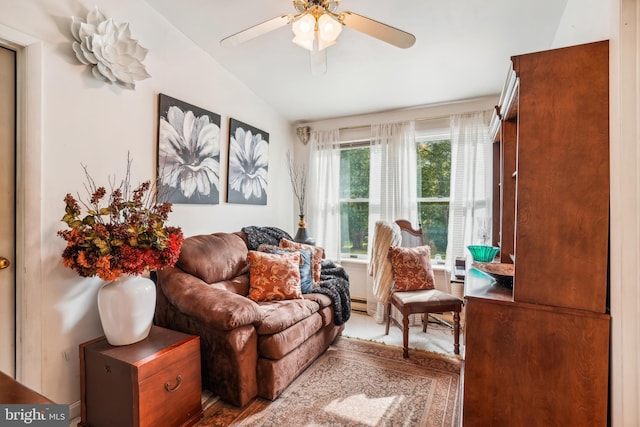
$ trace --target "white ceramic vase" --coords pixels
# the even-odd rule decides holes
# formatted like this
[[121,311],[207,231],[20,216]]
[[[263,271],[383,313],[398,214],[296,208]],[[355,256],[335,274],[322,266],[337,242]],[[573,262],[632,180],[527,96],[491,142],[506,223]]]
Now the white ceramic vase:
[[109,344],[116,346],[132,344],[146,338],[150,331],[155,310],[156,294],[155,284],[151,279],[140,276],[124,275],[113,281],[107,283],[98,291],[98,309],[105,336]]

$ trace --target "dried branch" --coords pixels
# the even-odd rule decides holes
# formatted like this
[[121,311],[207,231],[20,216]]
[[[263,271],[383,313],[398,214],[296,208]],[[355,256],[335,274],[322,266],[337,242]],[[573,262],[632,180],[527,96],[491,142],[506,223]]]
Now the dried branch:
[[300,215],[304,215],[304,211],[306,194],[306,181],[307,177],[306,168],[304,165],[299,166],[295,164],[290,151],[287,151],[287,158],[289,173],[294,195],[298,202]]

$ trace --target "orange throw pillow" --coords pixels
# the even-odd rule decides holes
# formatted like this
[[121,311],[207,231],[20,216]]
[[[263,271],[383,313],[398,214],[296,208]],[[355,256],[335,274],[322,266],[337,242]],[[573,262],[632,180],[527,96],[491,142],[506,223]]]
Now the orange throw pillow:
[[417,247],[391,247],[389,252],[392,266],[393,276],[396,291],[407,291],[429,289],[435,289],[435,283],[434,274],[431,266],[430,251],[429,246],[421,246]]
[[299,252],[295,252],[280,254],[272,254],[255,251],[249,251],[248,255],[249,269],[249,279],[250,283],[249,298],[255,301],[263,301],[293,299],[302,298],[300,275],[299,269],[301,260],[301,256]]
[[280,244],[281,247],[285,248],[298,249],[296,250],[306,249],[311,250],[312,254],[312,273],[314,285],[320,282],[321,268],[321,263],[324,256],[324,249],[318,246],[314,246],[306,244],[294,242],[286,239],[281,239]]

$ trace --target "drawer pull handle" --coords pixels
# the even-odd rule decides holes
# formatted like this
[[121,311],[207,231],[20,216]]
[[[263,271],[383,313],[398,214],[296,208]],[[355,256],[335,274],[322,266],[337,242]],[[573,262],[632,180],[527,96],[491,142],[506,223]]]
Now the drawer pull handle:
[[170,382],[166,382],[164,385],[165,390],[168,392],[174,392],[180,387],[182,380],[181,375],[177,375],[176,378],[176,382],[177,380],[175,387],[171,388],[171,384]]

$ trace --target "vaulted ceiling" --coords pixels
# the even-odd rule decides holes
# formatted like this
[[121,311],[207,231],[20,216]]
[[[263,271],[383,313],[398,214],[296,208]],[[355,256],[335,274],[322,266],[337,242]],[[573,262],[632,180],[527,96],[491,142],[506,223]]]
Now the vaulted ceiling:
[[347,27],[343,29],[336,45],[327,49],[327,73],[312,76],[309,61],[309,52],[291,43],[293,34],[289,25],[234,47],[221,47],[219,41],[225,37],[284,13],[296,13],[292,2],[287,0],[146,0],[146,2],[291,122],[310,121],[453,101],[500,93],[512,55],[547,49],[551,47],[569,0],[342,0],[337,11],[351,11],[412,33],[418,41],[409,49],[400,49]]

